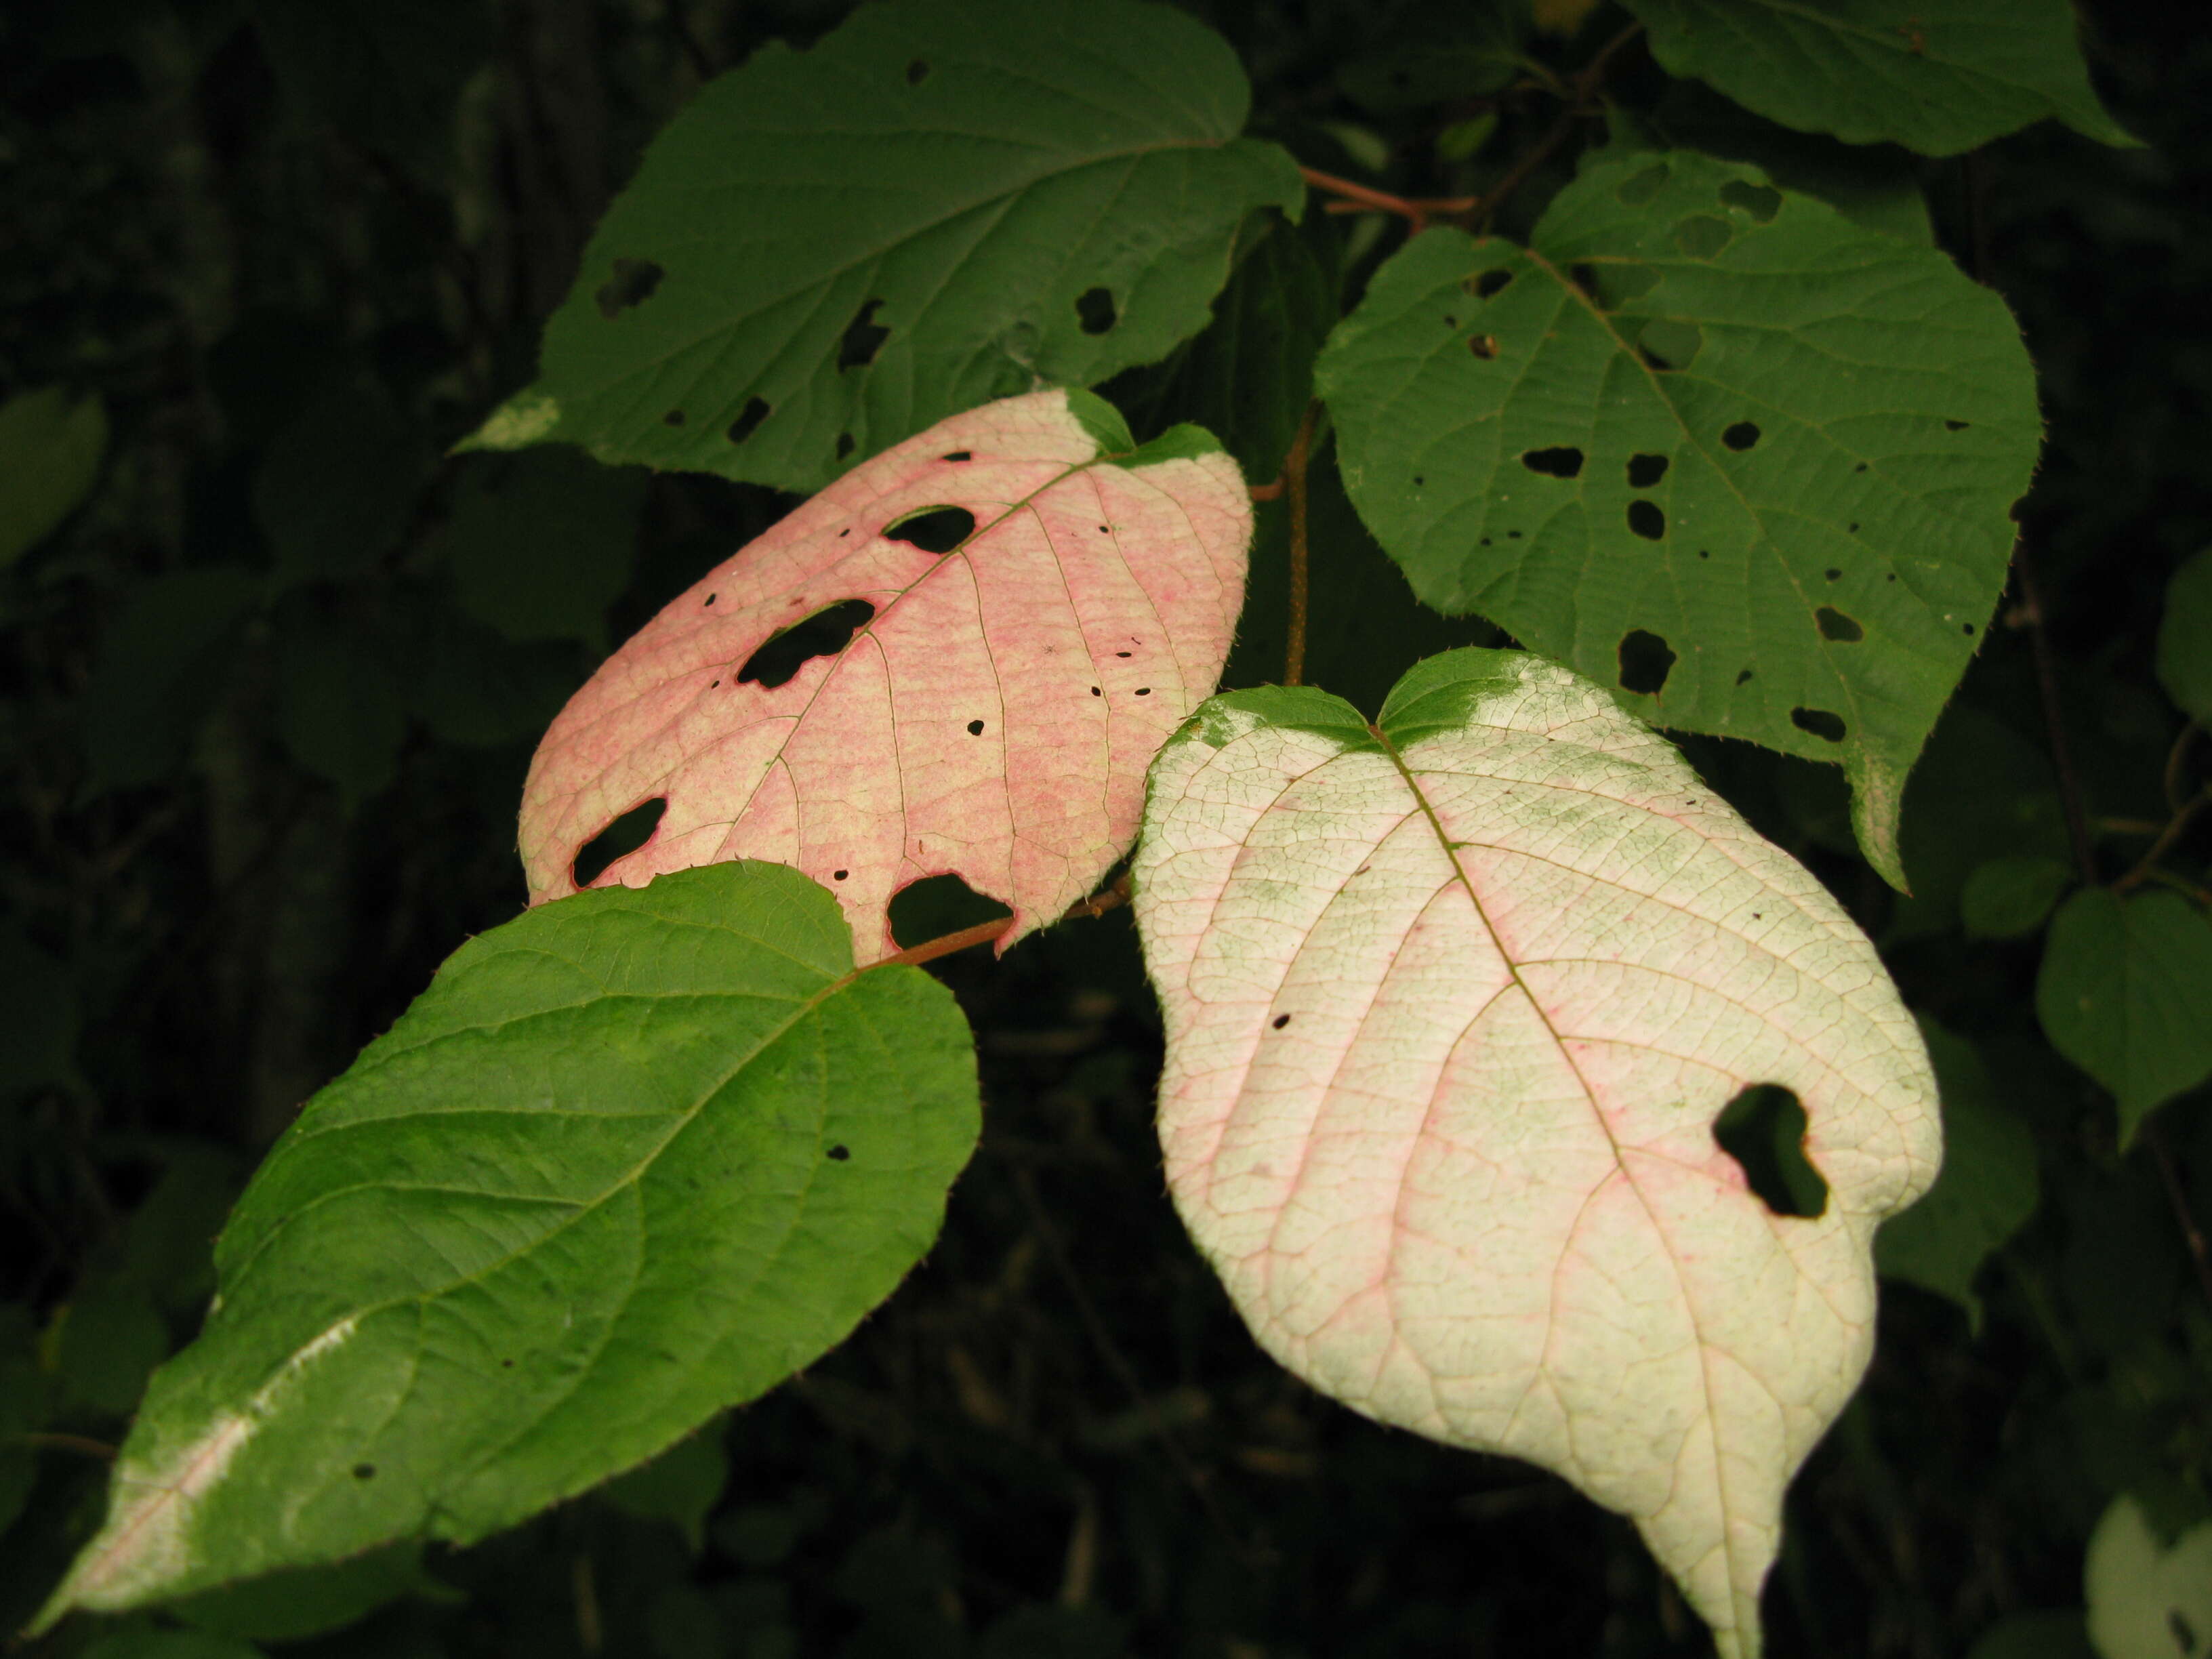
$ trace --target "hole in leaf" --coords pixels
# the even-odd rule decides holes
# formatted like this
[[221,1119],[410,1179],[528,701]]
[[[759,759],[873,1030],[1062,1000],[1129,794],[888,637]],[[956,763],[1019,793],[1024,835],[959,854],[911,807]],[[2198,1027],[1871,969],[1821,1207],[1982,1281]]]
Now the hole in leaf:
[[1799,728],[1829,743],[1841,743],[1846,735],[1845,723],[1839,715],[1829,711],[1798,706],[1790,711],[1791,722]]
[[840,370],[871,364],[889,333],[889,328],[875,325],[872,319],[884,302],[879,297],[867,300],[855,314],[841,337],[836,364]]
[[1669,458],[1659,454],[1639,453],[1632,456],[1627,465],[1627,477],[1631,489],[1647,489],[1655,487],[1663,477],[1669,465]]
[[611,278],[595,291],[594,299],[602,318],[611,320],[651,297],[665,276],[665,269],[650,259],[617,258],[613,261]]
[[1699,215],[1682,221],[1675,228],[1675,243],[1684,254],[1692,258],[1709,259],[1723,251],[1735,236],[1734,228],[1725,220],[1711,216]]
[[1742,210],[1761,224],[1771,222],[1778,214],[1783,204],[1782,192],[1770,186],[1756,185],[1741,179],[1723,184],[1717,194],[1723,205]]
[[1968,428],[1970,423],[1964,421],[1946,419],[1943,423],[1947,430],[1952,432],[1959,432]]
[[1824,571],[1825,579],[1831,583],[1839,580],[1843,573],[1839,568],[1829,568]]
[[653,798],[621,814],[578,851],[572,863],[571,878],[578,889],[590,888],[614,862],[643,847],[652,837],[666,810],[666,798]]
[[1966,623],[1961,625],[1963,633],[1967,636],[1971,637],[1975,632],[1974,625],[1971,623]]
[[1660,317],[1646,323],[1638,337],[1638,349],[1647,366],[1660,373],[1688,369],[1702,348],[1702,331],[1697,325]]
[[974,514],[963,507],[944,506],[927,508],[905,515],[885,527],[882,533],[889,539],[905,542],[931,554],[942,555],[957,547],[973,533],[976,521]]
[[364,1480],[374,1478],[377,1472],[375,1466],[367,1462],[354,1465],[351,1472],[355,1479]]
[[972,459],[972,452],[964,450],[949,453],[939,458],[942,461],[951,463],[965,462]]
[[903,949],[961,930],[1012,915],[1010,908],[971,889],[958,876],[948,873],[919,879],[903,888],[891,898],[888,912],[893,939]]
[[738,416],[728,428],[726,434],[732,444],[743,444],[770,413],[770,405],[760,397],[756,396],[749,399]]
[[827,1149],[825,1156],[832,1161],[842,1162],[849,1160],[851,1155],[848,1148],[842,1144],[836,1144]]
[[1642,538],[1656,541],[1663,538],[1666,532],[1666,520],[1664,513],[1655,502],[1643,499],[1632,501],[1626,510],[1628,526],[1634,533]]
[[1486,301],[1493,297],[1513,282],[1515,272],[1506,269],[1492,269],[1481,273],[1472,281],[1468,289],[1477,297]]
[[1739,672],[1735,678],[1735,684],[1740,687],[1750,682],[1753,677],[1753,671],[1748,667]]
[[1273,1029],[1280,1030],[1287,1026],[1291,1020],[1291,1017],[1287,1012],[1276,1017],[1271,1023]]
[[840,433],[835,447],[835,453],[837,459],[842,460],[852,453],[855,447],[854,439],[849,432]]
[[1474,356],[1486,361],[1493,360],[1498,356],[1499,349],[1496,337],[1488,335],[1476,335],[1469,338],[1470,350]]
[[849,876],[849,870],[844,869],[839,869],[833,872],[833,878],[839,881],[842,881],[848,879]]
[[706,599],[703,603],[705,606],[711,606],[715,603],[718,594],[710,593]]
[[1623,636],[1617,649],[1620,685],[1630,692],[1644,695],[1656,695],[1662,690],[1677,657],[1663,637],[1644,629],[1636,629]]
[[673,409],[667,411],[662,418],[664,424],[672,427],[680,427],[684,424],[687,417],[685,411],[680,409]]
[[1564,479],[1571,479],[1578,476],[1583,467],[1584,458],[1583,450],[1571,447],[1555,447],[1525,452],[1521,458],[1523,465],[1532,471]]
[[1722,435],[1723,442],[1731,449],[1740,452],[1747,451],[1757,444],[1762,434],[1759,428],[1753,422],[1747,421],[1740,421],[1725,428]]
[[981,736],[985,729],[985,723],[981,718],[967,723],[967,730],[971,736]]
[[1091,289],[1079,296],[1076,302],[1076,310],[1082,331],[1093,336],[1103,334],[1114,326],[1118,317],[1112,294],[1103,286]]
[[1622,204],[1632,207],[1640,206],[1652,199],[1665,185],[1670,174],[1669,167],[1662,164],[1648,167],[1631,176],[1616,189],[1617,198]]
[[1834,642],[1859,642],[1864,639],[1864,629],[1853,618],[1833,607],[1823,605],[1815,611],[1815,621],[1823,638]]
[[837,602],[771,635],[746,660],[738,677],[739,683],[757,683],[767,690],[787,684],[805,663],[817,657],[836,655],[848,645],[854,633],[873,617],[876,608],[868,601],[854,599]]
[[927,78],[931,72],[931,67],[926,60],[916,59],[910,62],[905,70],[905,82],[910,86],[918,85]]
[[1824,1213],[1829,1193],[1826,1182],[1805,1155],[1803,1142],[1808,1121],[1802,1103],[1793,1091],[1781,1085],[1765,1084],[1748,1086],[1729,1101],[1713,1123],[1715,1143],[1741,1167],[1751,1191],[1777,1216],[1814,1218]]
[[1572,284],[1594,303],[1597,301],[1599,295],[1595,269],[1587,263],[1578,263],[1569,267],[1567,274]]

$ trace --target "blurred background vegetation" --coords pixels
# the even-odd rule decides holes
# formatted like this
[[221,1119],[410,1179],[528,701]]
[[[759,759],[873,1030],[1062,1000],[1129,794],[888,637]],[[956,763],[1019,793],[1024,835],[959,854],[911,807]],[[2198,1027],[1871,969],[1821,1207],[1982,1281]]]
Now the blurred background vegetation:
[[[611,645],[792,502],[712,477],[602,469],[572,451],[441,459],[531,371],[540,325],[571,286],[583,240],[653,133],[702,82],[769,39],[814,40],[849,8],[763,0],[9,0],[0,30],[0,1625],[19,1626],[100,1513],[106,1465],[149,1368],[191,1334],[211,1285],[210,1241],[258,1152],[463,940],[520,908],[513,817],[534,737]],[[612,1486],[467,1553],[397,1553],[149,1618],[73,1621],[33,1651],[202,1659],[250,1655],[1072,1656],[1693,1655],[1706,1639],[1622,1522],[1531,1470],[1382,1431],[1311,1395],[1259,1354],[1175,1221],[1149,1126],[1158,1029],[1124,912],[941,964],[980,1034],[988,1127],[937,1251],[898,1295],[819,1367]],[[2109,1103],[2045,1047],[2032,1015],[2034,944],[1968,935],[1959,893],[1978,860],[2065,853],[2064,809],[2017,584],[1912,787],[1905,830],[1917,896],[1898,901],[1853,854],[1835,774],[1713,740],[1686,745],[1718,787],[1828,882],[1879,940],[1911,1006],[1942,1024],[1946,1082],[1999,1121],[2032,1216],[1967,1286],[1890,1285],[1869,1384],[1800,1477],[1766,1610],[1777,1653],[2035,1658],[2078,1654],[2081,1543],[2113,1494],[2134,1491],[2169,1528],[2202,1515],[2212,1454],[2212,1317],[2178,1217],[2212,1217],[2212,1116],[2201,1091],[2160,1113],[2154,1146],[2116,1152]],[[2124,870],[2167,816],[2165,772],[2181,726],[2149,672],[2166,574],[2212,537],[2212,34],[2191,12],[2100,0],[2085,20],[2099,88],[2150,149],[2114,153],[2046,123],[1960,161],[1892,161],[1921,185],[1939,241],[2013,304],[2041,374],[2051,444],[2021,520],[2053,646],[2053,686],[2098,854]],[[1255,125],[1316,166],[1413,196],[1482,190],[1553,124],[1558,100],[1534,83],[1477,86],[1453,68],[1486,40],[1481,7],[1399,0],[1222,0],[1193,6],[1239,48],[1255,82]],[[1418,613],[1318,468],[1314,679],[1370,706],[1411,655],[1486,633]],[[1297,418],[1302,384],[1206,386],[1185,360],[1106,387],[1145,429],[1195,415],[1261,448]],[[1821,161],[1820,146],[1711,107],[1630,50],[1613,79],[1616,127]],[[1236,683],[1280,672],[1282,509],[1267,507]],[[1353,286],[1403,228],[1315,211],[1297,236]],[[1542,5],[1528,51],[1569,70],[1626,21],[1611,9]],[[1522,231],[1606,121],[1579,130],[1515,196],[1504,229]]]

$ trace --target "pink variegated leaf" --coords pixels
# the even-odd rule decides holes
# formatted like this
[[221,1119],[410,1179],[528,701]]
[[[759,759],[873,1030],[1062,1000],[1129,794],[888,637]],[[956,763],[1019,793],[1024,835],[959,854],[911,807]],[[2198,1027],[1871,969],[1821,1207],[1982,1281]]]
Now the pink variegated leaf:
[[[1400,681],[1375,725],[1324,692],[1268,689],[1212,700],[1156,762],[1134,872],[1136,913],[1167,1030],[1158,1129],[1178,1209],[1262,1346],[1302,1377],[1367,1415],[1458,1444],[1532,1460],[1632,1520],[1734,1659],[1758,1652],[1758,1590],[1775,1555],[1787,1480],[1855,1389],[1873,1342],[1875,1228],[1929,1186],[1940,1156],[1936,1087],[1922,1040],[1868,941],[1811,874],[1749,829],[1662,740],[1592,683],[1532,655],[1468,649],[1428,659]],[[1715,1137],[1724,1106],[1758,1085],[1790,1090],[1802,1105],[1804,1158],[1826,1186],[1825,1203],[1770,1206]]]
[[[886,910],[895,893],[923,877],[951,873],[1014,911],[1001,950],[1087,894],[1134,836],[1150,758],[1217,683],[1243,598],[1252,513],[1238,468],[1204,432],[1181,427],[1139,449],[1112,408],[1086,392],[1054,390],[1000,401],[949,419],[857,468],[702,578],[614,654],[562,711],[539,747],[526,786],[519,834],[532,904],[574,893],[577,856],[620,816],[653,800],[665,803],[649,841],[607,866],[592,884],[641,885],[659,873],[744,856],[793,866],[836,893],[853,928],[861,966],[894,952]],[[825,611],[859,623],[848,644],[805,661],[784,681],[754,655],[788,629]]]

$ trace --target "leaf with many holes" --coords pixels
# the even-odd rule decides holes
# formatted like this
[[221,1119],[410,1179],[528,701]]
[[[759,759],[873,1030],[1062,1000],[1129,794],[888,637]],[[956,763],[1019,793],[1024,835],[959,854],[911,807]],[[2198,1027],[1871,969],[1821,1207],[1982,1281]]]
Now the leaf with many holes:
[[948,992],[915,969],[854,973],[848,935],[832,898],[793,870],[749,862],[717,866],[531,912],[465,945],[394,1028],[311,1102],[256,1175],[216,1247],[220,1292],[199,1339],[157,1372],[117,1463],[108,1517],[45,1612],[129,1607],[421,1536],[467,1543],[644,1461],[722,1407],[756,1396],[840,1340],[927,1249],[980,1127],[971,1036]]
[[1046,8],[1016,0],[912,0],[864,9],[809,52],[771,45],[707,88],[664,131],[592,238],[576,286],[547,326],[539,381],[497,412],[471,442],[492,448],[569,440],[611,461],[641,461],[805,490],[958,410],[1049,382],[1090,385],[1152,360],[1204,326],[1246,216],[1267,205],[1299,212],[1304,187],[1290,157],[1275,145],[1241,137],[1250,91],[1232,51],[1203,26],[1164,6],[1121,0]]
[[1322,356],[1318,380],[1339,424],[1343,475],[1356,506],[1427,603],[1492,618],[1524,643],[1623,691],[1654,724],[1740,738],[1847,768],[1859,843],[1884,877],[1904,886],[1895,837],[1904,780],[1972,653],[2004,581],[2014,528],[2007,509],[2027,489],[2040,434],[2030,363],[2004,304],[1936,252],[1855,227],[1827,205],[1774,189],[1756,169],[1681,152],[1600,161],[1554,199],[1528,248],[1439,228],[1416,239],[1386,264]]
[[[1867,940],[1810,874],[1748,829],[1666,744],[1583,678],[1528,654],[1468,649],[1427,659],[1399,682],[1375,727],[1328,693],[1263,688],[1212,700],[1156,762],[1134,872],[1136,910],[1167,1030],[1159,1133],[1178,1209],[1264,1347],[1312,1384],[1376,1419],[1547,1466],[1635,1522],[1733,1656],[1757,1651],[1757,1593],[1777,1547],[1784,1486],[1855,1387],[1873,1342],[1875,1227],[1929,1185],[1940,1151],[1936,1087],[1921,1039]],[[1810,1121],[1803,1148],[1829,1194],[1817,1218],[1770,1212],[1714,1138],[1730,1098],[1763,1084],[1793,1091]]]
[[1159,744],[1215,687],[1243,595],[1251,507],[1238,469],[1202,431],[1178,427],[1138,452],[1114,410],[1088,393],[1051,391],[995,403],[953,418],[858,469],[702,578],[604,664],[546,733],[526,786],[520,838],[533,903],[575,890],[576,861],[601,832],[643,803],[663,803],[652,838],[584,880],[639,884],[665,871],[744,855],[791,864],[831,888],[846,908],[864,963],[895,951],[886,916],[893,893],[921,878],[953,872],[1015,912],[1006,946],[1085,896],[1135,834],[1146,768]]
[[1933,156],[1957,155],[2045,118],[2055,117],[2089,137],[2119,146],[2137,143],[2106,114],[2092,90],[2075,36],[2076,21],[2070,0],[2012,0],[1997,9],[1981,0],[1624,0],[1649,30],[1651,52],[1670,73],[1702,79],[1750,109],[1792,128],[1828,133],[1856,144],[1890,141]]
[[2061,904],[2051,921],[2036,988],[2037,1015],[2053,1047],[2109,1091],[2118,1104],[2120,1146],[2130,1146],[2142,1118],[2164,1102],[2212,1077],[2212,921],[2179,894],[2161,890],[2124,898],[2106,889],[2084,889]]

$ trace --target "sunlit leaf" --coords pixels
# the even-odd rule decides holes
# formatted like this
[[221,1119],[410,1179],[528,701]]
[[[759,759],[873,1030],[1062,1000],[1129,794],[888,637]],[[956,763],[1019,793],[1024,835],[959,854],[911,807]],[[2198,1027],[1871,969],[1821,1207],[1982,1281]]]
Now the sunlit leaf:
[[793,865],[838,894],[866,963],[895,950],[887,920],[892,895],[919,879],[951,873],[1015,912],[1008,945],[1086,894],[1134,836],[1146,768],[1160,743],[1215,686],[1243,594],[1251,508],[1238,469],[1202,432],[1179,427],[1138,453],[1116,414],[1095,397],[1054,391],[1000,402],[951,419],[858,469],[696,582],[604,665],[549,731],[532,768],[520,842],[533,902],[575,891],[580,855],[626,813],[663,802],[650,839],[585,879],[638,884],[663,872],[741,856]]
[[[1155,768],[1134,872],[1137,911],[1168,1031],[1159,1124],[1169,1181],[1182,1214],[1262,1345],[1304,1378],[1366,1414],[1459,1444],[1522,1456],[1559,1472],[1636,1524],[1734,1656],[1758,1650],[1757,1592],[1777,1550],[1784,1486],[1854,1389],[1872,1344],[1874,1229],[1932,1181],[1940,1149],[1936,1086],[1919,1036],[1866,939],[1810,874],[1750,830],[1665,744],[1587,681],[1532,656],[1468,649],[1427,660],[1399,683],[1376,726],[1322,691],[1261,690],[1216,698],[1166,747]],[[1761,1084],[1791,1091],[1808,1120],[1802,1153],[1828,1193],[1817,1218],[1771,1212],[1714,1137],[1729,1102]]]
[[2005,306],[1936,251],[1857,227],[1825,204],[1777,189],[1754,169],[1686,152],[1639,152],[1595,163],[1553,201],[1526,248],[1446,228],[1425,233],[1388,262],[1322,355],[1317,380],[1339,425],[1340,463],[1352,501],[1424,599],[1444,611],[1487,616],[1526,644],[1631,695],[1654,724],[1735,737],[1847,769],[1861,846],[1887,879],[1905,885],[1895,837],[1905,778],[1974,651],[2004,580],[2015,530],[2008,509],[2027,488],[2040,435],[2030,362]]

